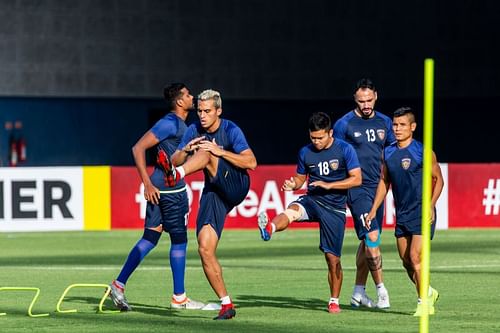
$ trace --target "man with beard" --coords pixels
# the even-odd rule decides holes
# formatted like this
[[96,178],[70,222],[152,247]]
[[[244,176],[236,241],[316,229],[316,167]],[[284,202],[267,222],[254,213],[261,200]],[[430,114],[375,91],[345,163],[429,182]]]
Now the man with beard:
[[[356,260],[357,271],[355,285],[351,300],[351,305],[356,308],[362,306],[385,309],[390,307],[388,292],[383,282],[382,263],[382,258],[379,246],[382,227],[384,206],[381,205],[369,229],[364,228],[364,221],[366,213],[371,208],[379,181],[384,147],[395,141],[390,118],[374,110],[377,97],[377,92],[373,82],[369,79],[364,78],[357,82],[354,93],[356,108],[345,115],[336,122],[333,128],[333,135],[337,138],[344,140],[352,145],[356,151],[361,167],[363,180],[361,186],[349,189],[347,204],[352,214],[357,235],[360,242],[357,253]],[[369,270],[377,288],[378,300],[375,304],[366,294],[365,288],[368,275]]]

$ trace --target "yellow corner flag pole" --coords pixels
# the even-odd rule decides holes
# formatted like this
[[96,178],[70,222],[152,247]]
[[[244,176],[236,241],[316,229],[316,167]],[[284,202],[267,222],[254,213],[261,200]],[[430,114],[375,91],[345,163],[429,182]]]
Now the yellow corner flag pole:
[[429,332],[429,304],[428,295],[430,276],[430,226],[429,219],[431,206],[432,168],[433,126],[433,103],[434,81],[434,59],[425,59],[424,72],[424,127],[423,125],[424,138],[423,142],[424,150],[423,154],[422,207],[422,242],[421,265],[421,270],[420,293],[424,312],[420,318],[420,333],[425,333]]

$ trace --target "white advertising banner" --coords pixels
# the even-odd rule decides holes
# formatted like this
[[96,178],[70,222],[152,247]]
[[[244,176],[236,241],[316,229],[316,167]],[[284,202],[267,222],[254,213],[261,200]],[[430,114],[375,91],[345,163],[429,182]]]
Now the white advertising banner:
[[83,200],[82,167],[23,167],[21,168],[0,168],[0,231],[28,231],[83,230]]

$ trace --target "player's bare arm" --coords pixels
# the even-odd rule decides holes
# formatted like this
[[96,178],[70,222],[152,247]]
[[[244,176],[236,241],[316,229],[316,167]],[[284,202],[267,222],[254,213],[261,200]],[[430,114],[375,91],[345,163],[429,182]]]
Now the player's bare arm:
[[431,222],[435,222],[435,211],[434,213],[435,206],[444,186],[444,182],[441,170],[435,154],[433,151],[432,158],[432,182],[433,186],[431,200]]
[[294,176],[290,177],[290,179],[286,179],[283,184],[281,188],[282,191],[293,191],[301,188],[304,183],[305,183],[306,179],[306,175],[297,174]]
[[333,182],[315,181],[310,183],[310,185],[320,187],[328,190],[335,189],[348,189],[353,187],[360,186],[362,182],[362,175],[361,168],[356,168],[348,171],[348,177],[340,181]]
[[366,216],[364,221],[365,225],[365,228],[369,229],[370,227],[371,221],[375,218],[377,210],[384,200],[389,188],[390,183],[387,169],[385,163],[382,166],[381,177],[377,189],[372,207],[370,211]]
[[151,201],[154,205],[159,203],[160,194],[159,189],[154,186],[151,181],[147,172],[146,163],[146,159],[145,154],[146,150],[156,145],[159,141],[151,131],[147,131],[137,142],[133,147],[132,150],[133,155],[137,170],[144,185],[144,196],[147,201]]
[[433,185],[432,200],[432,206],[435,207],[435,206],[444,186],[444,180],[442,174],[441,169],[437,160],[435,153],[433,153],[432,168],[432,178],[434,186]]

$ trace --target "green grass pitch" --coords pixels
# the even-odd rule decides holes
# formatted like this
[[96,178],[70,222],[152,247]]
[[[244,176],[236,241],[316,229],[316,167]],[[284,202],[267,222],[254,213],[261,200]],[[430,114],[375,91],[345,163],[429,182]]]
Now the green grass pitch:
[[[246,332],[419,332],[419,320],[412,316],[416,303],[415,291],[402,268],[396,249],[392,230],[385,230],[382,237],[385,283],[390,293],[391,307],[388,311],[352,310],[349,304],[355,272],[354,264],[357,241],[352,230],[346,232],[343,251],[344,282],[340,300],[342,312],[335,316],[326,311],[328,293],[326,263],[318,248],[318,229],[291,229],[274,236],[270,242],[262,242],[256,230],[224,230],[218,253],[228,289],[237,307],[237,317],[229,321],[213,321],[214,311],[175,311],[169,309],[172,284],[168,260],[169,239],[166,234],[128,281],[126,294],[135,311],[127,313],[109,314],[97,314],[96,310],[105,289],[84,288],[71,290],[61,307],[78,309],[77,313],[64,314],[55,312],[57,302],[66,287],[75,283],[109,283],[118,273],[130,249],[141,235],[141,231],[22,233],[0,233],[0,287],[16,286],[41,288],[40,295],[32,310],[34,314],[49,312],[49,317],[29,318],[26,313],[34,293],[22,291],[0,291],[0,311],[8,314],[0,317],[0,332],[18,332]],[[431,285],[441,292],[435,315],[430,317],[430,332],[500,332],[500,229],[457,230],[438,231],[432,243],[431,262]],[[207,302],[217,301],[204,276],[196,249],[194,233],[190,231],[186,277],[186,287],[191,298]],[[375,297],[373,282],[369,279],[367,290],[370,296]],[[103,306],[111,310],[112,304],[108,299]]]

